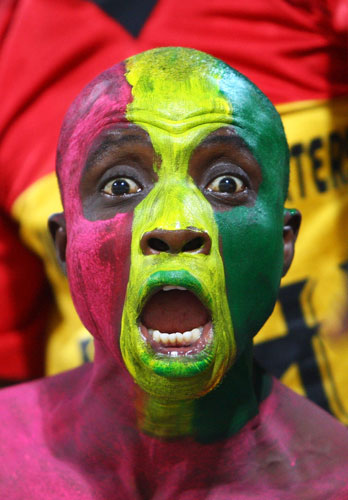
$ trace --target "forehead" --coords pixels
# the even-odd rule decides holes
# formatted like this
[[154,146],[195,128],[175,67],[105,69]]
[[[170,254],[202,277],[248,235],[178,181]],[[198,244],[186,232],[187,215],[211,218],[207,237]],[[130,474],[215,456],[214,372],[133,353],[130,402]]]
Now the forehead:
[[222,71],[218,67],[220,62],[200,53],[196,53],[191,57],[187,57],[186,52],[174,52],[170,58],[167,52],[155,52],[145,53],[127,62],[126,78],[132,87],[132,94],[133,98],[127,109],[127,118],[136,123],[150,124],[169,132],[179,134],[200,125],[214,122],[232,124],[232,110],[231,103],[220,90],[219,83],[222,77]]
[[131,123],[136,124],[148,132],[157,153],[160,147],[159,142],[169,134],[173,141],[192,142],[192,148],[210,133],[224,126],[232,126],[236,135],[242,138],[257,160],[262,168],[283,170],[287,162],[287,146],[279,116],[267,98],[246,78],[222,62],[208,55],[189,49],[168,48],[149,51],[138,55],[106,71],[90,84],[75,101],[69,111],[62,130],[58,153],[61,160],[60,176],[64,170],[67,178],[62,180],[67,182],[76,181],[76,174],[81,171],[89,149],[98,136],[114,126],[127,128]]

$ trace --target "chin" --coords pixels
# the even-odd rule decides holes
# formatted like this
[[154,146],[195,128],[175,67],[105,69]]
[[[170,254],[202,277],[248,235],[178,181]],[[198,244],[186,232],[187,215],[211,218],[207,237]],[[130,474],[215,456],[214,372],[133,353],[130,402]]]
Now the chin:
[[189,273],[167,273],[157,275],[148,281],[142,291],[138,306],[130,300],[126,301],[123,315],[120,342],[122,356],[128,370],[142,390],[156,398],[170,400],[185,400],[201,397],[209,392],[218,384],[234,361],[236,352],[232,325],[229,314],[225,315],[221,314],[221,300],[216,302],[216,294],[213,294]]

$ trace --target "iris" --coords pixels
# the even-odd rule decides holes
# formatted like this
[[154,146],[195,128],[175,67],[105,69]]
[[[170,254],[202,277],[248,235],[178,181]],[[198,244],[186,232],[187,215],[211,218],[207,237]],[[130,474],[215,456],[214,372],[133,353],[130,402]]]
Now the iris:
[[130,190],[130,186],[128,182],[124,179],[118,179],[114,181],[111,188],[112,194],[117,195],[129,194]]
[[237,184],[235,180],[231,177],[225,177],[221,179],[219,183],[219,191],[221,192],[234,193],[237,189]]

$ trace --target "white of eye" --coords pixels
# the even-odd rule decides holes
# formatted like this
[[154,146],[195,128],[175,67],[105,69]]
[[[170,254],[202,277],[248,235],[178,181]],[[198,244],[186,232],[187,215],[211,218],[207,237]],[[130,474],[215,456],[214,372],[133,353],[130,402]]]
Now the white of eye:
[[237,193],[243,191],[246,187],[245,183],[239,178],[235,176],[229,175],[223,175],[215,178],[213,181],[208,184],[206,189],[209,191],[215,192],[232,194]]
[[102,190],[105,193],[112,196],[121,196],[135,193],[140,192],[142,188],[134,181],[132,179],[125,177],[117,177],[119,178],[114,178],[107,183]]

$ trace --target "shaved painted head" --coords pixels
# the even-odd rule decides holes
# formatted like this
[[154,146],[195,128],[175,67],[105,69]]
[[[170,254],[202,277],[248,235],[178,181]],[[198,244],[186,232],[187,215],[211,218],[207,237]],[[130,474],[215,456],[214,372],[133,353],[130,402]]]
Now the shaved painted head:
[[[59,142],[57,168],[59,177],[77,181],[83,161],[91,144],[101,131],[116,124],[126,126],[130,122],[138,122],[146,124],[148,113],[156,114],[163,127],[166,122],[180,133],[181,122],[185,119],[185,128],[205,120],[220,120],[224,123],[233,126],[236,134],[244,140],[262,167],[276,175],[285,199],[287,193],[289,160],[288,149],[283,127],[279,115],[267,97],[246,77],[223,62],[207,54],[192,49],[168,47],[156,49],[134,56],[116,65],[99,75],[80,93],[71,106],[65,118]],[[155,100],[159,108],[154,109],[153,104]]]
[[273,309],[286,260],[283,239],[284,200],[288,183],[288,147],[279,115],[268,99],[245,77],[221,61],[195,50],[179,48],[162,48],[139,54],[107,70],[90,83],[75,100],[65,118],[59,143],[57,167],[63,196],[67,233],[66,261],[69,280],[76,308],[86,327],[105,344],[118,362],[122,360],[137,383],[148,393],[160,398],[185,399],[203,395],[215,387],[240,355],[250,349],[253,335],[258,331]]

